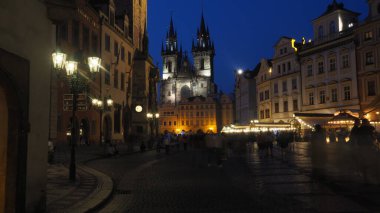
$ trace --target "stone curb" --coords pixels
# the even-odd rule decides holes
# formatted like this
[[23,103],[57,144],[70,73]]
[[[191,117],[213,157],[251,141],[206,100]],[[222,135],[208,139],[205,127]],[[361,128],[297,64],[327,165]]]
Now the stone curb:
[[78,167],[84,171],[96,176],[98,183],[98,184],[95,190],[86,198],[73,206],[67,209],[66,212],[75,213],[91,212],[106,202],[110,197],[112,195],[114,184],[111,178],[103,173],[83,165],[78,165]]

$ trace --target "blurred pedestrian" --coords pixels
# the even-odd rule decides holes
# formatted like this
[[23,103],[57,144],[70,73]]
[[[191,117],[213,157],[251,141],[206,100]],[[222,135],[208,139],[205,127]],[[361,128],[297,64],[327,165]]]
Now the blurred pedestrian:
[[311,148],[312,156],[311,154],[312,166],[312,172],[313,176],[323,179],[325,178],[324,172],[326,164],[326,149],[325,151],[326,136],[325,132],[319,124],[315,125],[315,126],[313,134],[312,132],[311,143]]
[[362,123],[360,127],[358,129],[358,135],[359,137],[357,141],[358,146],[357,147],[357,156],[358,168],[362,176],[365,183],[368,184],[369,182],[368,172],[369,168],[374,161],[373,144],[374,144],[375,136],[375,128],[371,125],[367,119],[362,119]]
[[170,151],[170,147],[171,141],[172,138],[170,133],[166,130],[165,130],[164,134],[164,138],[163,142],[164,140],[165,150],[166,154],[168,155]]

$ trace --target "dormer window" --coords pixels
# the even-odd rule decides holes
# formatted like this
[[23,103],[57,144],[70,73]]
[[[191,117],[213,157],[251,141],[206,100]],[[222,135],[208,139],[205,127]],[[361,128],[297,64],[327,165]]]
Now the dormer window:
[[373,36],[373,35],[372,31],[368,31],[370,32],[365,32],[364,40],[367,41],[372,40]]
[[318,31],[318,38],[321,39],[323,38],[324,34],[323,30],[323,26],[319,26]]
[[110,25],[113,26],[114,26],[115,22],[115,15],[114,11],[110,9],[109,16]]
[[336,26],[334,21],[331,21],[330,24],[330,34],[332,34],[336,33]]

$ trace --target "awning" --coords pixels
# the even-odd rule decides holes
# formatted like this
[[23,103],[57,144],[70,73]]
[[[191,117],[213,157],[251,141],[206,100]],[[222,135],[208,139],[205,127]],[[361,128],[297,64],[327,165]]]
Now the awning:
[[327,124],[329,120],[331,120],[334,116],[334,114],[330,114],[314,113],[294,113],[295,117],[301,120],[306,124],[313,127],[317,124],[318,124],[322,126]]

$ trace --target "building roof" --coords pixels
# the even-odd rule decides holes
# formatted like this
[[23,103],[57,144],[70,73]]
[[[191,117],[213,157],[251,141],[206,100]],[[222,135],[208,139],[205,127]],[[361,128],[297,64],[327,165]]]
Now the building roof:
[[345,8],[343,3],[339,3],[335,0],[333,0],[333,2],[332,3],[328,5],[326,10],[322,15],[315,19],[318,19],[324,16],[332,13],[339,10],[345,11],[349,13],[356,14],[354,15],[359,15],[361,14],[347,9]]

